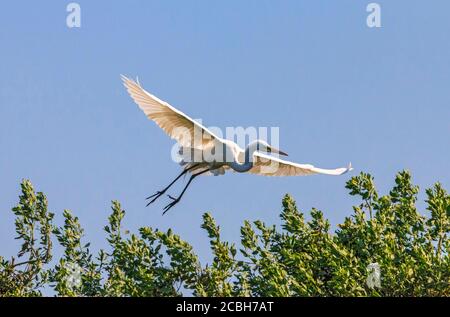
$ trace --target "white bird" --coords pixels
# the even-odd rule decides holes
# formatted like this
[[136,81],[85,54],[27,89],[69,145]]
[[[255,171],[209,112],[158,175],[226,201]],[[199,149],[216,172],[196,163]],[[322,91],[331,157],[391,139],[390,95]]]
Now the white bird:
[[[123,83],[132,98],[148,118],[152,120],[180,145],[180,153],[185,156],[188,152],[188,160],[184,159],[180,163],[183,167],[183,171],[165,188],[146,198],[149,202],[147,206],[154,202],[162,195],[180,178],[187,173],[191,174],[190,178],[181,193],[177,198],[167,195],[173,201],[164,208],[164,214],[178,203],[191,183],[196,177],[204,174],[215,175],[222,175],[228,170],[243,173],[248,173],[269,176],[299,176],[315,174],[340,175],[352,170],[351,163],[347,168],[327,169],[317,168],[309,164],[299,164],[284,160],[260,152],[273,153],[287,156],[287,154],[261,140],[257,140],[250,143],[245,150],[238,146],[235,142],[218,137],[205,127],[177,109],[143,89],[138,81],[122,76]],[[217,154],[212,160],[211,153]],[[201,136],[198,138],[199,132]]]

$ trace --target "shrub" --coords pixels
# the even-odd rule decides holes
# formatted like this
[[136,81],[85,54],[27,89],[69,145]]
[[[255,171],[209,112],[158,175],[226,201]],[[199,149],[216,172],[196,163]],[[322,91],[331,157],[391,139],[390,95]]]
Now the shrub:
[[[53,224],[53,214],[49,212],[45,194],[34,192],[32,184],[26,180],[21,183],[22,194],[14,210],[17,238],[23,242],[17,257],[9,260],[0,257],[0,296],[41,296],[44,288],[51,288],[60,296],[180,296],[187,293],[196,296],[450,296],[450,261],[449,257],[450,197],[439,183],[426,190],[428,217],[416,209],[418,187],[413,185],[409,172],[401,172],[396,176],[394,189],[382,197],[376,190],[372,176],[362,173],[347,182],[346,187],[352,196],[358,196],[362,202],[353,208],[353,214],[340,224],[334,234],[330,233],[330,224],[321,211],[312,208],[308,222],[289,195],[284,196],[281,214],[282,228],[268,225],[261,221],[245,222],[241,228],[241,246],[222,241],[219,228],[210,213],[204,214],[202,227],[209,237],[213,261],[208,265],[202,266],[191,245],[170,230],[163,232],[146,226],[133,235],[123,231],[120,225],[126,213],[115,200],[112,204],[112,212],[104,229],[110,247],[93,256],[89,243],[83,243],[83,231],[76,216],[64,210],[64,226],[58,227]],[[53,239],[63,247],[64,252],[53,267],[51,260]]]

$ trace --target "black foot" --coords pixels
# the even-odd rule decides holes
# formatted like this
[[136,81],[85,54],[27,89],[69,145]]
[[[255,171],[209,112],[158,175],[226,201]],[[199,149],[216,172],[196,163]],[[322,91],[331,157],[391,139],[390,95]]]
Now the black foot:
[[167,194],[167,197],[174,201],[178,199],[174,197],[169,194],[168,196]]
[[165,193],[165,190],[161,191],[156,191],[158,192],[146,198],[146,200],[153,199],[145,206],[148,206],[154,202]]
[[173,201],[167,205],[164,209],[163,215],[169,210],[177,204],[180,200],[179,198],[175,198],[169,195],[168,195]]

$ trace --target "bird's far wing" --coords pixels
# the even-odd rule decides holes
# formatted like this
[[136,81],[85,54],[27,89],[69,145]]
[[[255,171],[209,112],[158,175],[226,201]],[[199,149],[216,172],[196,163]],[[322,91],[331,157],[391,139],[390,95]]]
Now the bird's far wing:
[[254,165],[249,171],[249,173],[262,175],[269,176],[302,176],[316,174],[337,175],[341,175],[351,170],[352,170],[351,164],[346,168],[329,169],[325,169],[317,168],[312,165],[308,164],[299,164],[283,160],[272,156],[257,152],[254,152]]
[[176,140],[182,146],[200,149],[204,149],[212,145],[215,139],[216,142],[221,140],[205,127],[172,106],[143,89],[139,83],[124,76],[121,76],[127,90],[132,98],[148,118],[152,120],[172,138]]

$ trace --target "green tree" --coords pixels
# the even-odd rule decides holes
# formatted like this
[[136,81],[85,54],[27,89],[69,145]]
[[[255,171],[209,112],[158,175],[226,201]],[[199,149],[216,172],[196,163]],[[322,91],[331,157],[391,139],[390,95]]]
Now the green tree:
[[[395,185],[389,193],[383,196],[378,193],[372,175],[363,173],[348,180],[346,186],[352,196],[358,197],[360,202],[353,208],[353,213],[342,222],[334,232],[330,232],[330,224],[321,211],[313,208],[307,217],[299,211],[294,200],[287,194],[282,201],[281,228],[258,221],[251,223],[246,221],[241,228],[241,244],[237,246],[221,239],[220,229],[210,213],[203,214],[203,227],[210,241],[212,263],[205,265],[201,264],[191,245],[169,230],[165,232],[144,226],[135,235],[124,231],[121,224],[125,214],[118,202],[112,202],[112,212],[104,229],[109,248],[92,255],[89,243],[84,242],[84,232],[77,217],[67,210],[63,212],[64,222],[62,228],[53,224],[53,214],[48,211],[45,194],[35,192],[30,182],[26,180],[21,183],[22,192],[17,206],[12,209],[16,219],[16,239],[22,240],[22,246],[16,257],[10,259],[0,258],[0,296],[41,296],[44,288],[52,288],[58,296],[180,296],[188,293],[197,296],[450,296],[450,282],[449,234],[450,226],[450,196],[439,183],[426,190],[427,211],[420,213],[416,207],[418,187],[413,185],[410,173],[403,171],[396,176]],[[52,263],[52,242],[59,243],[64,253]],[[377,278],[377,283],[369,282]]]

